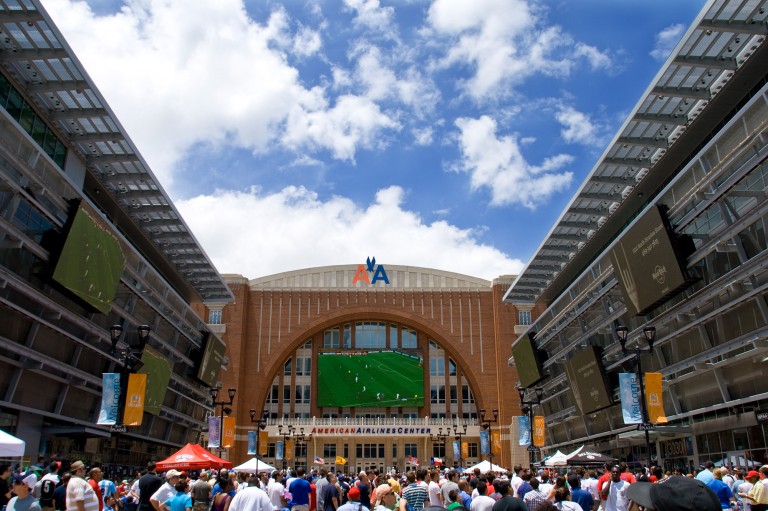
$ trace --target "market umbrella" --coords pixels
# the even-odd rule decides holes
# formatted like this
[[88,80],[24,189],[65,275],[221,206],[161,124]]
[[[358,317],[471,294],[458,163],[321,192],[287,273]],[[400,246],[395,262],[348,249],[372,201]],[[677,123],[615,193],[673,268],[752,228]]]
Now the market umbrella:
[[216,456],[196,444],[186,444],[184,447],[166,459],[157,463],[156,467],[158,471],[164,471],[172,469],[197,470],[214,468],[219,469],[232,467],[232,463]]

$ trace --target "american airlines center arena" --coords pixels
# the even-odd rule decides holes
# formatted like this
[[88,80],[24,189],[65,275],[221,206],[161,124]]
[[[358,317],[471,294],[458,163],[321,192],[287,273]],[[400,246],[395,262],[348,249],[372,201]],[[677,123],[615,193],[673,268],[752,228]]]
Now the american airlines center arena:
[[236,301],[208,305],[202,312],[211,330],[227,344],[228,367],[220,375],[223,389],[236,389],[232,405],[218,407],[214,413],[235,417],[234,444],[222,456],[238,463],[249,458],[248,432],[262,431],[258,459],[279,467],[312,466],[315,461],[349,472],[363,468],[406,468],[407,464],[465,466],[485,460],[502,465],[527,459],[526,447],[520,447],[511,426],[519,412],[516,370],[507,363],[510,344],[530,320],[531,311],[500,300],[514,277],[506,276],[491,281],[433,269],[377,264],[370,258],[361,264],[304,269],[251,280],[238,275],[224,275]]

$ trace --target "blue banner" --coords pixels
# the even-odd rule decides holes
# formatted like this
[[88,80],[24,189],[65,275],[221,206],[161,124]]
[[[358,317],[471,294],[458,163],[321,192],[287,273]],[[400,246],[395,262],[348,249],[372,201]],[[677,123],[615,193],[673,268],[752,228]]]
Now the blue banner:
[[642,410],[640,400],[640,384],[636,373],[619,373],[620,391],[620,395],[623,420],[625,424],[639,424],[643,422]]
[[284,442],[282,441],[277,441],[276,444],[276,454],[275,459],[280,460],[284,459]]
[[462,459],[461,458],[461,449],[460,445],[458,441],[454,441],[453,444],[453,456],[454,460]]
[[480,437],[481,455],[488,455],[490,452],[489,448],[490,444],[489,438],[489,434],[487,430],[480,430]]
[[220,433],[219,418],[215,416],[210,416],[208,419],[208,447],[211,448],[220,447]]
[[247,455],[257,455],[257,431],[248,431],[248,443],[247,441],[248,448]]
[[102,425],[116,425],[119,413],[119,401],[121,392],[120,381],[120,373],[103,373],[103,382],[101,406],[98,418],[97,424]]
[[519,444],[521,446],[527,446],[531,445],[531,438],[530,434],[531,430],[529,417],[527,416],[518,416],[518,422]]

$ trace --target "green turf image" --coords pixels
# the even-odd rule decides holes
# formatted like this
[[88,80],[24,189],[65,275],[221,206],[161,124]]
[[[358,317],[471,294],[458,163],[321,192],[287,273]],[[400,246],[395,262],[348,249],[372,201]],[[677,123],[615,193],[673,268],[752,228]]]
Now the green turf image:
[[360,353],[319,353],[318,358],[318,382],[317,405],[323,407],[420,407],[424,404],[424,387],[423,364],[421,357],[390,351]]

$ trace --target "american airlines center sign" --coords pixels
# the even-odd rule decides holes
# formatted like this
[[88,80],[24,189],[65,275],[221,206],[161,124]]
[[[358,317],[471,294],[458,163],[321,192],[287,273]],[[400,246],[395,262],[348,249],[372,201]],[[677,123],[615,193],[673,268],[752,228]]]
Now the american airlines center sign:
[[359,436],[405,435],[427,435],[432,434],[434,428],[426,426],[341,426],[337,427],[313,427],[309,433],[315,436],[348,436],[352,435]]

